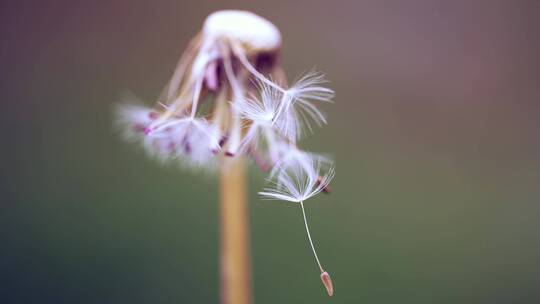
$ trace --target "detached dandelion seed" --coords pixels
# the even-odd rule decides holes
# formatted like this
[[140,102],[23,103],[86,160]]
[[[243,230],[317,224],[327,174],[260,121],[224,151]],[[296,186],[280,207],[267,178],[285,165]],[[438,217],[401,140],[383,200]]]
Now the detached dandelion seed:
[[334,171],[333,167],[328,168],[326,173],[321,176],[322,168],[327,164],[320,159],[311,157],[307,160],[312,166],[307,168],[303,165],[294,165],[282,168],[282,173],[278,176],[277,181],[271,180],[275,187],[268,188],[258,193],[263,197],[269,199],[281,200],[300,204],[306,231],[310,245],[321,274],[321,279],[328,292],[329,296],[333,296],[333,285],[329,274],[324,269],[321,264],[314,245],[309,228],[303,201],[305,201],[323,191],[334,177]]
[[[323,126],[328,121],[317,105],[332,101],[334,92],[325,86],[326,81],[322,73],[308,72],[290,86],[279,64],[279,56],[282,40],[278,28],[266,19],[246,11],[225,10],[213,13],[206,18],[200,33],[195,36],[182,56],[171,78],[152,108],[133,103],[134,97],[118,106],[117,121],[126,140],[139,142],[149,155],[163,162],[177,162],[191,168],[210,169],[219,168],[221,172],[221,220],[222,301],[235,304],[250,303],[249,278],[248,230],[245,201],[245,175],[243,169],[243,158],[250,158],[261,170],[268,171],[274,187],[260,192],[263,197],[299,203],[302,209],[306,231],[325,286],[330,296],[334,293],[330,277],[321,265],[311,238],[304,208],[304,201],[321,192],[328,192],[328,186],[334,175],[332,162],[329,158],[301,150],[298,142],[308,133],[313,133],[314,126]],[[201,107],[202,102],[211,102],[211,107]]]

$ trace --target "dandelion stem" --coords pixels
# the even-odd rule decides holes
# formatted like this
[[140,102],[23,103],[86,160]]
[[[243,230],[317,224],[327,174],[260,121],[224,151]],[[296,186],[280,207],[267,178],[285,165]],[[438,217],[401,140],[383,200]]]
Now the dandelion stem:
[[246,193],[246,182],[244,162],[240,157],[233,158],[222,158],[220,182],[221,193],[220,204],[220,236],[221,240],[220,249],[221,285],[221,304],[248,304],[251,300],[251,295],[249,241],[249,232],[248,215]]
[[310,232],[307,221],[305,210],[303,203],[303,201],[300,202],[300,203],[303,215],[304,222],[307,234],[313,253],[317,263],[320,269],[321,273],[325,272],[324,271],[323,267],[322,267],[317,254],[311,237]]

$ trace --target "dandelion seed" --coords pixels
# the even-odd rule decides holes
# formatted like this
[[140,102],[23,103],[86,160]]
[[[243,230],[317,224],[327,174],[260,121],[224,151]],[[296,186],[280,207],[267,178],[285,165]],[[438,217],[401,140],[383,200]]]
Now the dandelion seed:
[[326,173],[321,176],[321,169],[324,165],[322,161],[315,158],[310,158],[312,165],[308,171],[302,166],[293,166],[282,168],[282,174],[277,175],[277,181],[271,180],[275,187],[267,188],[259,193],[263,198],[287,201],[300,204],[306,231],[311,248],[317,264],[321,273],[321,279],[329,295],[333,296],[333,286],[329,274],[323,269],[314,245],[309,228],[304,205],[304,201],[314,196],[322,191],[328,186],[334,175],[334,170],[331,166]]
[[290,110],[296,124],[296,138],[302,137],[305,127],[312,133],[313,132],[311,122],[312,121],[319,126],[327,123],[325,115],[315,106],[313,105],[312,101],[327,102],[331,102],[334,95],[334,91],[321,85],[327,82],[323,74],[313,71],[301,77],[287,92],[289,98],[287,99],[288,103],[284,103],[283,107],[283,111],[286,112]]
[[274,128],[290,141],[295,142],[303,136],[306,128],[311,133],[313,133],[312,122],[319,126],[327,123],[325,115],[313,104],[313,101],[326,102],[331,102],[334,93],[331,89],[321,86],[327,82],[322,74],[312,71],[302,77],[292,86],[288,89],[283,89],[274,82],[270,84],[263,79],[257,79],[256,86],[260,92],[261,98],[260,102],[254,103],[261,106],[254,109],[246,109],[246,118],[253,121],[264,120],[271,120]]

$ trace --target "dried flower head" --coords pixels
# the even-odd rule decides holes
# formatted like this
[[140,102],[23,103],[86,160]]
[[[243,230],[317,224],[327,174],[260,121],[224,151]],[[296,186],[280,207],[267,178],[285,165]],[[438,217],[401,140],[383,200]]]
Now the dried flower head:
[[[289,86],[282,70],[278,64],[278,57],[281,44],[281,33],[272,23],[252,13],[243,11],[219,11],[208,16],[204,23],[202,31],[194,38],[180,60],[170,80],[153,108],[126,103],[119,106],[118,120],[127,139],[139,141],[149,154],[163,161],[176,160],[191,166],[207,168],[215,165],[220,156],[234,157],[249,156],[263,170],[270,170],[270,177],[276,188],[266,189],[261,195],[270,198],[300,203],[305,216],[303,201],[321,192],[326,192],[334,173],[331,159],[299,150],[298,141],[308,131],[313,133],[313,125],[321,126],[327,122],[325,116],[317,107],[317,103],[330,102],[334,91],[324,86],[326,80],[321,73],[313,72],[307,73]],[[331,296],[331,280],[320,265],[305,221],[308,236],[321,271],[323,282]],[[203,110],[200,105],[204,102],[212,103],[209,110]]]

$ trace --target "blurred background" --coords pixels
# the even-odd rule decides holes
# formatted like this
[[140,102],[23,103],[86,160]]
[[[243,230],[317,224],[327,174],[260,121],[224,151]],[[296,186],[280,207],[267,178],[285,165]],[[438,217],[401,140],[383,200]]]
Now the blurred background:
[[536,1],[119,1],[4,1],[0,10],[1,125],[3,132],[0,183],[0,303],[218,303],[218,274],[217,177],[162,166],[147,158],[141,150],[122,141],[112,128],[113,106],[127,89],[152,104],[169,78],[183,49],[210,12],[226,8],[251,10],[274,22],[281,29],[284,41],[282,63],[291,78],[314,67],[325,72],[337,94],[333,105],[322,106],[329,116],[329,124],[301,143],[305,148],[334,155],[338,167],[332,195],[316,197],[306,205],[312,231],[321,258],[334,279],[335,295],[330,300],[325,294],[307,242],[299,207],[281,202],[260,201],[256,193],[264,184],[265,175],[250,167],[250,209],[254,297],[255,303],[534,303],[540,302],[540,187],[540,34],[540,3]]

